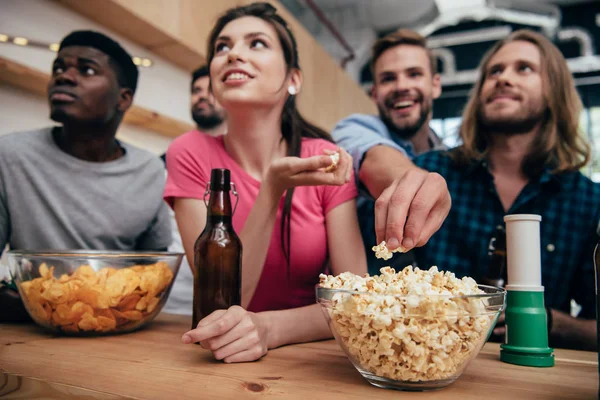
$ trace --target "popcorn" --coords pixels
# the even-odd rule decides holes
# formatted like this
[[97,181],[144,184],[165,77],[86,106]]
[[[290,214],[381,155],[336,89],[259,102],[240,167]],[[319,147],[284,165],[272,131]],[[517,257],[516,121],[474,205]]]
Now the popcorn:
[[402,246],[398,247],[397,249],[391,250],[388,249],[385,241],[382,241],[379,245],[373,246],[372,249],[375,253],[376,258],[381,259],[387,260],[391,259],[393,255],[392,253],[400,252],[401,253],[405,253],[406,249]]
[[331,165],[325,168],[323,172],[331,172],[335,171],[340,160],[340,154],[338,151],[328,154],[331,160]]
[[412,382],[451,379],[463,370],[468,361],[484,343],[497,313],[486,311],[486,298],[465,298],[459,296],[483,294],[473,279],[468,277],[457,279],[453,273],[439,271],[435,266],[426,271],[409,266],[397,273],[392,267],[382,267],[380,276],[358,276],[347,272],[335,277],[320,274],[320,287],[347,290],[333,294],[329,311],[331,328],[359,367],[379,377]]

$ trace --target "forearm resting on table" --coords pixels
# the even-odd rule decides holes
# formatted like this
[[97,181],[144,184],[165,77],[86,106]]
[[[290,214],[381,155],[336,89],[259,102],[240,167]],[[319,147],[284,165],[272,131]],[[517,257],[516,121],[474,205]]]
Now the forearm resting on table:
[[403,154],[399,151],[390,147],[383,145],[379,145],[373,147],[367,151],[362,162],[359,173],[359,180],[366,186],[370,193],[374,198],[378,198],[385,189],[392,184],[393,180],[401,178],[409,169],[418,168]]
[[239,234],[243,246],[242,273],[242,307],[247,308],[250,301],[258,284],[266,258],[271,239],[276,217],[278,206],[282,193],[274,192],[264,184],[262,185],[255,203],[246,221],[242,230]]
[[265,319],[269,329],[268,348],[271,349],[290,344],[308,342],[331,338],[332,334],[322,312],[319,304],[312,305],[293,309],[273,311],[268,311],[260,313],[261,317]]
[[549,336],[551,346],[559,348],[566,348],[591,351],[597,349],[596,336],[596,321],[592,319],[575,318],[563,312],[552,309],[552,329]]

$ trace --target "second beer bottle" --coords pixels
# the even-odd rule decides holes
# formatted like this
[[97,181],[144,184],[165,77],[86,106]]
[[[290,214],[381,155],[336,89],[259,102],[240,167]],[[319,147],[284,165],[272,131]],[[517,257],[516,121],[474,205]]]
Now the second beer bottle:
[[232,225],[232,206],[230,196],[231,185],[229,169],[212,169],[210,181],[210,194],[208,204],[206,226],[196,242],[194,248],[194,264],[195,268],[194,281],[193,320],[192,329],[196,328],[199,321],[217,309],[226,309],[232,306],[241,304],[241,278],[242,244]]

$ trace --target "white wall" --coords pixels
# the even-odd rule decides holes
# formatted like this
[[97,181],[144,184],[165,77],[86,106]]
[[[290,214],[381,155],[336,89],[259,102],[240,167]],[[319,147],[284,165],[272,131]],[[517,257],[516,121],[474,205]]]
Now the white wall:
[[[125,39],[90,20],[79,15],[55,2],[48,0],[1,0],[2,10],[0,14],[0,32],[12,36],[20,36],[41,41],[57,43],[72,30],[87,29],[96,30],[104,33],[116,40],[134,56],[146,57],[153,60],[154,64],[151,68],[139,67],[140,75],[134,100],[136,104],[176,119],[192,123],[189,107],[190,74],[182,69],[147,50]],[[52,123],[48,118],[48,106],[45,98],[29,94],[10,86],[0,84],[0,134],[46,126]],[[0,56],[14,60],[33,68],[49,73],[55,53],[41,49],[0,43]],[[122,125],[118,138],[159,154],[166,150],[170,139],[131,125]]]

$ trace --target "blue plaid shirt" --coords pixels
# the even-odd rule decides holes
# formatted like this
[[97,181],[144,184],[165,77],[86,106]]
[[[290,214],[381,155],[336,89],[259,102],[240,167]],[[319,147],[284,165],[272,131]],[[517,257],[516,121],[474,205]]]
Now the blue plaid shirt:
[[492,176],[485,161],[475,162],[467,166],[459,165],[448,156],[449,152],[434,151],[420,156],[414,159],[415,164],[427,170],[438,173],[445,178],[452,198],[452,208],[441,229],[431,237],[427,245],[416,250],[416,260],[422,269],[436,264],[441,270],[450,270],[460,277],[468,275],[478,279],[486,274],[490,259],[488,252],[489,241],[498,225],[504,225],[503,216],[510,214],[537,214],[542,216],[540,229],[542,274],[542,283],[545,288],[545,306],[569,313],[571,298],[582,306],[580,317],[591,319],[595,318],[595,279],[593,261],[593,251],[598,239],[598,224],[600,220],[600,185],[593,182],[578,172],[555,174],[544,172],[539,179],[530,181],[519,194],[511,208],[505,212],[498,196]]

